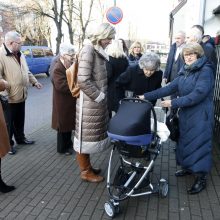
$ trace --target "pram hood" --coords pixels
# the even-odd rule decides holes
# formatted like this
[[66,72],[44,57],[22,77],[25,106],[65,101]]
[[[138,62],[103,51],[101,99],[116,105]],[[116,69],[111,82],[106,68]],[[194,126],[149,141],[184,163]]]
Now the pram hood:
[[152,107],[151,103],[145,102],[141,102],[137,100],[129,100],[123,99],[125,100],[122,100],[117,113],[116,114],[110,121],[108,129],[108,133],[109,133],[122,136],[138,136],[142,135],[151,134],[151,111]]

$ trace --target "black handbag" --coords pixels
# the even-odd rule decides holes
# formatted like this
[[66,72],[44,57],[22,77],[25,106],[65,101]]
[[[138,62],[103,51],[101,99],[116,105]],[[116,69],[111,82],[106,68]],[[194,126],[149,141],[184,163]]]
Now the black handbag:
[[169,138],[173,141],[177,142],[178,141],[180,132],[179,131],[179,118],[178,111],[180,110],[176,109],[175,110],[171,110],[170,114],[167,116],[166,120],[166,124],[170,132],[170,134]]
[[8,100],[5,96],[1,95],[0,96],[0,101],[2,105],[3,111],[6,111],[8,107]]

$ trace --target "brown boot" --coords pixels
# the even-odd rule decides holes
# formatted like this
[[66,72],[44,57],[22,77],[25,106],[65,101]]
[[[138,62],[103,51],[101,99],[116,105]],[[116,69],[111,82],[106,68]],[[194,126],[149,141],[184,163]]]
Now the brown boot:
[[104,177],[97,175],[90,169],[88,170],[86,170],[81,172],[81,179],[86,180],[84,181],[92,182],[96,183],[104,181]]
[[104,179],[104,177],[100,176],[95,174],[90,163],[90,158],[89,154],[81,154],[77,153],[76,157],[80,168],[81,174],[81,179],[82,179],[89,182],[102,182]]

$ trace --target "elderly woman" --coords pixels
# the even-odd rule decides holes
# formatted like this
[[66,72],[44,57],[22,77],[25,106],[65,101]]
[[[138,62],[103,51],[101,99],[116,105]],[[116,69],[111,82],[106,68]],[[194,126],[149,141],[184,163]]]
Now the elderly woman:
[[129,50],[129,54],[128,58],[129,62],[129,65],[133,65],[138,63],[139,60],[143,53],[143,48],[140,42],[136,41],[130,46]]
[[[152,52],[148,52],[143,55],[140,59],[138,64],[131,66],[129,66],[125,72],[120,75],[116,81],[116,85],[118,92],[116,93],[120,96],[118,97],[119,101],[120,99],[125,97],[127,93],[132,93],[134,97],[135,96],[143,94],[143,93],[152,91],[161,87],[162,77],[163,73],[160,69],[160,59],[158,55]],[[156,100],[152,100],[152,104],[155,105],[157,100],[155,99]]]
[[186,176],[184,175],[194,174],[196,178],[192,186],[188,191],[189,194],[193,194],[198,193],[204,189],[205,189],[206,185],[207,174],[210,172],[212,163],[212,146],[213,116],[213,99],[214,77],[213,71],[214,71],[213,65],[210,64],[205,56],[202,47],[197,43],[190,43],[185,45],[182,51],[182,56],[184,60],[185,64],[181,70],[178,77],[168,85],[162,88],[152,92],[143,94],[145,95],[139,97],[149,100],[153,100],[173,94],[174,92],[178,92],[179,96],[175,99],[162,101],[162,107],[169,107],[175,109],[179,108],[179,126],[180,136],[177,144],[176,155],[177,163],[183,168],[175,173],[176,177]]
[[57,152],[63,154],[67,155],[72,154],[73,150],[73,143],[71,139],[72,132],[75,128],[75,119],[76,99],[72,95],[68,86],[66,74],[66,69],[68,69],[73,62],[75,56],[75,52],[73,44],[62,43],[60,46],[60,53],[58,57],[54,60],[53,66],[51,70],[51,77],[53,85],[53,96],[52,119],[52,128],[57,130]]
[[117,111],[118,105],[119,99],[118,101],[117,96],[115,84],[116,79],[120,76],[121,73],[125,72],[129,64],[125,53],[123,50],[123,45],[121,41],[122,40],[113,40],[111,44],[109,45],[107,49],[107,53],[109,56],[109,62],[107,62],[108,83],[108,105],[110,116],[111,116],[112,111]]
[[[1,172],[1,158],[2,158],[9,152],[10,148],[9,138],[7,130],[7,128],[5,120],[3,111],[1,101],[0,104],[0,192],[5,193],[9,192],[15,189],[15,187],[13,186],[9,186],[4,183],[2,179]],[[4,90],[9,88],[9,86],[8,82],[2,79],[0,79],[0,91],[4,91]]]
[[97,173],[100,173],[100,169],[96,169],[91,166],[90,159],[90,154],[100,152],[104,149],[110,146],[110,140],[107,136],[107,129],[109,118],[107,103],[107,80],[106,61],[108,61],[108,56],[104,50],[111,42],[115,35],[115,31],[114,27],[107,23],[103,23],[91,32],[90,39],[91,43],[87,43],[82,49],[79,56],[78,81],[80,89],[80,97],[77,101],[76,114],[76,126],[74,142],[74,148],[77,152],[77,159],[81,173],[81,179],[91,182],[100,182],[105,179]]

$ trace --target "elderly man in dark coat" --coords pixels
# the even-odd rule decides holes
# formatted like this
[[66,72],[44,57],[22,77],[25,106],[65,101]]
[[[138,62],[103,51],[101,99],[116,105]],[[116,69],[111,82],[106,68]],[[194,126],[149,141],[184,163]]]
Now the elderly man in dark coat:
[[146,93],[139,98],[144,98],[148,100],[152,100],[170,95],[174,92],[178,92],[180,96],[172,100],[166,100],[161,102],[163,107],[170,107],[173,109],[179,108],[179,126],[180,136],[177,144],[176,155],[177,162],[182,168],[175,173],[176,177],[180,177],[191,174],[194,174],[196,178],[194,183],[188,191],[189,194],[193,194],[198,193],[204,189],[205,189],[206,185],[207,174],[210,172],[212,164],[212,135],[214,118],[213,113],[213,108],[214,68],[212,64],[208,60],[204,54],[204,51],[198,43],[188,43],[182,50],[182,54],[185,64],[178,74],[180,75],[167,86],[149,93]]
[[72,130],[75,130],[75,118],[76,102],[76,98],[72,97],[72,95],[68,86],[66,75],[66,69],[68,69],[73,62],[75,56],[75,52],[74,48],[72,44],[66,44],[64,43],[60,45],[60,54],[58,58],[54,61],[52,71],[53,71],[52,75],[53,91],[53,98],[52,121],[52,128],[57,130],[57,152],[59,153],[72,154],[73,150],[73,143],[71,139],[72,134]]
[[182,49],[185,44],[185,32],[181,31],[178,31],[175,36],[175,43],[173,44],[172,45],[169,52],[167,61],[166,66],[163,77],[166,83],[173,81],[177,76],[178,73],[182,66],[183,66],[184,62],[181,56],[180,55]]

